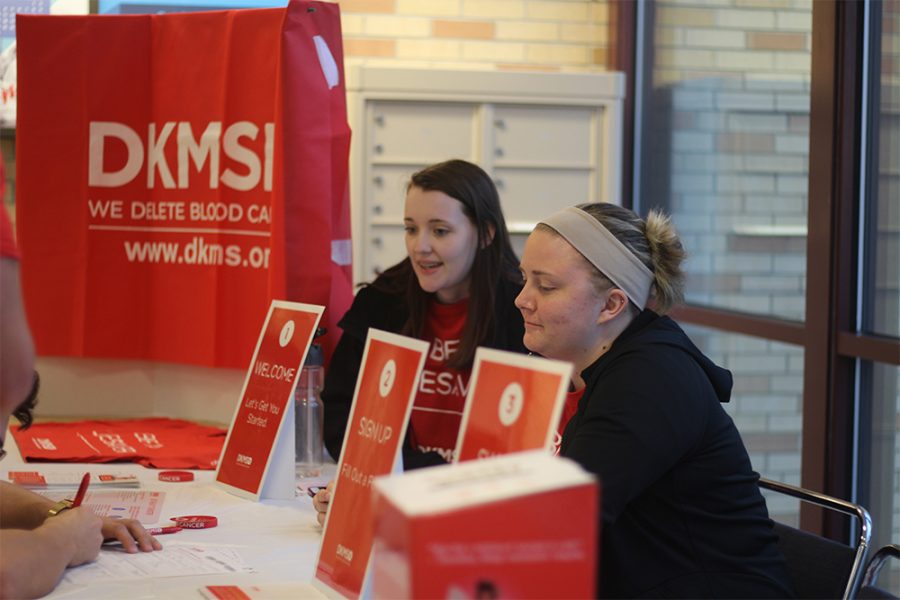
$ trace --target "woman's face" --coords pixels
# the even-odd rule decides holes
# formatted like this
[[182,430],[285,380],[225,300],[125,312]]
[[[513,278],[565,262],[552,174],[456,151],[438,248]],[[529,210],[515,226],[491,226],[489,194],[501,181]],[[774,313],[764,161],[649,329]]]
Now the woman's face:
[[524,344],[528,349],[545,357],[573,362],[580,371],[596,358],[596,351],[601,342],[598,320],[605,302],[593,285],[590,267],[584,258],[560,235],[537,228],[530,235],[525,245],[520,267],[525,281],[524,288],[514,302],[523,315],[525,326]]
[[453,303],[468,297],[470,274],[478,246],[478,233],[476,227],[464,213],[462,203],[440,191],[427,191],[417,187],[411,187],[406,196],[404,221],[406,247],[420,286],[424,291],[436,294],[438,300],[443,303]]

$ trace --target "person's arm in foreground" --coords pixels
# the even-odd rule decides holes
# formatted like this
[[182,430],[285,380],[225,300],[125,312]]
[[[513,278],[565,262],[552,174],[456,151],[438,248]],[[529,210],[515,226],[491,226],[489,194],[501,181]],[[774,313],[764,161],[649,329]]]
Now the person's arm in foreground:
[[19,266],[17,261],[10,258],[1,257],[0,264],[0,335],[0,400],[4,407],[13,407],[26,398],[32,384],[35,355],[34,345],[26,321],[19,279]]
[[92,561],[96,558],[104,539],[117,539],[127,552],[160,550],[162,546],[136,520],[117,520],[98,517],[85,507],[66,510],[53,517],[47,515],[54,503],[48,499],[8,482],[0,482],[0,567],[0,598],[30,598],[45,595],[53,589],[66,568]]

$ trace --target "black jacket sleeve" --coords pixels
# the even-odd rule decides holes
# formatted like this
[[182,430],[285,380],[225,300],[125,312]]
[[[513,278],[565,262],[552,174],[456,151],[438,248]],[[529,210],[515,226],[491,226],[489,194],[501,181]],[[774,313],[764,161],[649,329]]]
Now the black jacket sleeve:
[[[322,395],[324,407],[324,442],[329,453],[336,462],[339,458],[349,419],[353,397],[363,355],[369,327],[377,327],[396,332],[402,324],[382,322],[371,309],[376,306],[383,309],[380,292],[359,291],[358,298],[339,324],[344,330],[334,351],[326,376]],[[404,470],[408,470],[444,464],[443,458],[436,452],[424,453],[413,448],[408,435],[402,449]],[[367,323],[371,317],[375,317],[375,321]]]
[[403,453],[403,467],[405,471],[445,464],[448,462],[437,452],[423,452],[414,448],[408,435],[402,449]]
[[392,332],[398,332],[406,318],[402,305],[396,298],[370,287],[364,287],[358,291],[350,308],[337,325],[344,331],[333,353],[326,373],[322,396],[324,407],[324,442],[329,453],[335,461],[339,459],[352,404],[355,389],[369,328],[373,327]]
[[324,407],[324,441],[326,449],[336,462],[339,458],[349,417],[356,382],[364,349],[364,340],[358,338],[350,332],[344,331],[333,353],[329,367],[326,372],[322,396]]

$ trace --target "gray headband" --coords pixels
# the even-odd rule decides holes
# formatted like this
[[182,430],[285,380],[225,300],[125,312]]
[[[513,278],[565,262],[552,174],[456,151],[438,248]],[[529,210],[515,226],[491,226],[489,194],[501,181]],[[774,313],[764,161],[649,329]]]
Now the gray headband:
[[655,276],[635,254],[631,251],[594,217],[577,207],[568,207],[555,213],[541,222],[555,231],[571,244],[574,248],[624,292],[630,300],[642,310],[645,308]]

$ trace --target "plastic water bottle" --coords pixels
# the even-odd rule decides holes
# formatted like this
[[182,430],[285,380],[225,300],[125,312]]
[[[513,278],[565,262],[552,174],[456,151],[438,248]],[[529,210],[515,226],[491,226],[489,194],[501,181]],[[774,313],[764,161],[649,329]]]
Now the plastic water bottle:
[[324,380],[324,357],[321,345],[312,343],[300,374],[294,397],[295,405],[295,462],[296,476],[299,478],[320,476],[323,464],[323,436],[324,408],[320,398]]

